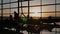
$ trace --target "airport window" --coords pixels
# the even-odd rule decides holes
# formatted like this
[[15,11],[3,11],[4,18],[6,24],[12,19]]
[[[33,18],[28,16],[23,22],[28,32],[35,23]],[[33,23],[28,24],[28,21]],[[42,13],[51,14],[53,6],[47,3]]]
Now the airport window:
[[11,13],[14,13],[15,10],[18,14],[18,9],[16,7],[15,9],[11,9]]
[[28,6],[28,2],[22,2],[22,6]]
[[2,10],[5,12],[3,12],[3,16],[6,16],[4,17],[9,16],[9,9]]
[[60,3],[60,0],[56,0],[56,3]]
[[1,0],[0,0],[0,4],[1,2]]
[[3,3],[7,3],[11,1],[9,0],[3,0]]
[[3,4],[3,8],[10,8],[10,5],[8,4],[4,5]]
[[55,17],[55,13],[42,13],[42,17],[49,17],[50,16]]
[[42,5],[47,4],[54,4],[55,2],[55,0],[42,0]]
[[52,6],[42,6],[42,12],[55,12],[55,5],[50,5]]
[[57,12],[56,15],[58,18],[60,16],[60,12]]
[[28,12],[28,8],[21,8],[23,9],[23,13],[26,12]]
[[11,3],[11,7],[18,7],[18,3]]
[[34,0],[30,1],[30,6],[39,5],[40,5],[40,0]]
[[60,5],[56,5],[56,12],[60,12]]
[[1,6],[0,4],[0,8],[1,10]]
[[11,11],[10,12],[10,16],[11,14],[14,18],[14,12],[18,13],[18,9],[16,8],[12,9],[10,9]]
[[0,11],[0,17],[1,15],[1,9]]
[[[26,18],[28,14],[28,8],[26,7],[27,8],[23,8],[21,9],[22,8],[18,8],[20,9],[19,15],[19,16],[23,17],[25,16]],[[24,14],[21,14],[22,13]],[[21,16],[21,15],[22,15],[23,16]]]
[[[41,13],[40,7],[30,7],[30,16],[32,17],[36,16],[37,17],[41,17],[40,11]],[[37,14],[38,14],[38,15],[37,16]]]
[[[52,22],[52,23],[55,22],[54,24],[57,25],[55,24],[56,23],[55,20],[53,20],[54,18],[56,18],[56,17],[60,17],[60,0],[30,0],[28,4],[28,0],[22,0],[22,4],[21,4],[21,1],[19,1],[19,7],[18,7],[18,0],[3,0],[3,2],[1,2],[2,0],[0,0],[0,16],[3,16],[3,17],[9,17],[10,15],[12,15],[14,19],[14,12],[16,12],[18,14],[19,11],[19,17],[25,16],[24,17],[26,16],[26,17],[28,17],[27,20],[30,16],[32,20],[32,18],[35,18],[36,21],[38,17],[38,19],[41,19],[42,16],[42,21],[41,22],[44,23],[44,22],[42,22],[42,21],[48,22],[48,23]],[[50,20],[50,22],[49,21],[45,21],[48,18],[49,19],[50,17],[52,20]],[[41,26],[40,21],[38,21]],[[57,34],[57,32],[53,32],[55,34],[56,33]],[[55,31],[58,30],[55,28]],[[59,19],[58,22],[60,22]],[[42,34],[45,32],[42,32]],[[51,29],[54,30],[54,29]],[[23,14],[22,13],[23,12]],[[22,16],[21,15],[22,14]],[[38,28],[36,27],[36,28]],[[3,3],[3,4],[2,3]],[[19,10],[18,9],[19,9]],[[44,19],[45,18],[45,19]],[[52,19],[53,18],[53,19]],[[44,20],[43,20],[44,19]],[[35,24],[35,23],[34,23]],[[49,25],[49,24],[48,24]],[[51,26],[52,27],[52,26]],[[45,27],[44,27],[45,28]],[[50,27],[49,27],[50,28]],[[48,28],[47,28],[48,29]],[[50,30],[49,30],[50,31]],[[51,34],[51,33],[50,34]]]
[[18,1],[16,0],[11,0],[11,2]]

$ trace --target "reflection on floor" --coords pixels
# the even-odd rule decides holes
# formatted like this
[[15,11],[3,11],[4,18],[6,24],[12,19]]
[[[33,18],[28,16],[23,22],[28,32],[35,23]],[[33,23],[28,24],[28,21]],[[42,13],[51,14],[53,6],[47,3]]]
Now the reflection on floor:
[[[51,30],[53,31],[51,32],[47,31],[49,30],[44,30],[39,33],[42,34],[60,34],[60,28],[55,28]],[[23,31],[24,34],[28,34],[28,32],[27,31]],[[33,32],[32,34],[34,34]],[[55,30],[56,29],[56,32]]]

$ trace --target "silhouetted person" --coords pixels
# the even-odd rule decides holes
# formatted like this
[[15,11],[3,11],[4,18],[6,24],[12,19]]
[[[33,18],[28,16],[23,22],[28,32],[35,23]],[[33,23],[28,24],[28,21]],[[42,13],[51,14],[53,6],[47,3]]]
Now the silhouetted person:
[[13,20],[12,14],[11,16],[10,14],[9,20],[9,24],[10,28],[12,28],[14,23]]
[[52,21],[52,16],[49,16],[48,19],[48,23],[51,23]]
[[38,21],[40,24],[41,25],[43,25],[42,18],[41,16]]
[[15,24],[14,25],[16,29],[16,32],[20,32],[21,28],[21,24],[20,26],[19,24],[18,20],[19,22],[19,17],[18,13],[14,12],[14,22]]
[[14,20],[17,21],[18,21],[19,16],[18,13],[14,12]]
[[27,21],[29,24],[29,16],[27,14]]
[[32,17],[29,18],[29,23],[32,24],[33,24],[33,20],[34,21]]
[[11,14],[9,20],[13,20],[13,18]]

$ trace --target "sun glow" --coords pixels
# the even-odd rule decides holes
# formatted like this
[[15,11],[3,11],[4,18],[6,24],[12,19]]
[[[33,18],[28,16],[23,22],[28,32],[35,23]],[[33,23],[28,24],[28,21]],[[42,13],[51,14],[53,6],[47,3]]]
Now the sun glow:
[[35,13],[31,14],[33,15],[31,16],[38,17],[40,16],[40,12],[39,14],[40,10],[36,9],[34,9],[31,11]]

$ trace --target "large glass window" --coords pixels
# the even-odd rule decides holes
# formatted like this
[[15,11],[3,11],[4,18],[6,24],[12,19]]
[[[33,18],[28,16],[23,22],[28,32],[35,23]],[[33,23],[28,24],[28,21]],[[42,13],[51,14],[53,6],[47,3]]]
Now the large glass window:
[[0,4],[1,2],[1,0],[0,0]]
[[40,5],[40,0],[34,0],[30,1],[30,6],[35,5]]
[[1,15],[1,9],[0,11],[0,17]]
[[41,12],[40,7],[30,7],[30,13],[31,11],[30,16],[35,17],[33,16],[40,17],[41,14],[38,12]]
[[18,1],[16,0],[11,0],[11,2]]
[[1,10],[1,6],[0,4],[0,8]]
[[56,5],[56,11],[60,11],[60,5]]
[[18,7],[18,3],[11,3],[11,7]]
[[56,0],[57,2],[55,3],[60,3],[60,0]]
[[[31,5],[29,7],[31,8],[29,10],[30,12],[29,15],[31,17],[35,18],[35,17],[38,18],[38,17],[40,18],[41,16],[43,19],[44,17],[49,17],[49,16],[52,16],[52,17],[60,17],[60,0],[31,0],[29,4]],[[18,2],[17,2],[18,0],[3,0],[3,3],[6,3],[3,5],[3,16],[8,16],[9,17],[10,14],[14,17],[14,12],[17,12],[18,13]],[[21,10],[21,2],[19,2],[19,9],[20,11],[19,11],[19,16],[21,17],[21,12],[23,11],[24,14],[23,16],[25,15],[26,16],[28,15],[28,1],[24,1],[24,2],[22,2],[22,10]],[[0,16],[1,16],[1,0],[0,0]],[[57,4],[56,4],[56,6],[55,6],[55,1],[56,1]],[[12,2],[11,4],[10,2]],[[55,31],[54,34],[55,34]],[[42,3],[41,3],[42,2]],[[59,3],[59,4],[58,4]],[[42,5],[41,5],[42,4]],[[43,32],[42,32],[43,33]]]
[[9,0],[3,0],[3,3],[7,3],[11,1]]
[[3,8],[10,8],[10,5],[8,4],[4,5],[3,4]]
[[60,13],[59,12],[55,14],[57,15],[55,16],[60,17]]
[[23,8],[23,12],[26,17],[28,14],[28,8]]
[[52,6],[42,6],[42,12],[55,12],[55,5],[50,5]]
[[17,12],[18,14],[18,9],[16,7],[15,9],[11,9],[11,13]]
[[55,13],[42,13],[42,17],[49,17],[50,16],[55,17]]
[[13,13],[16,12],[18,13],[18,9],[16,7],[15,9],[11,9],[11,14],[15,14]]
[[3,16],[7,16],[7,18],[10,14],[9,13],[9,9],[5,9],[4,11],[3,9]]
[[60,5],[56,5],[56,16],[59,17],[60,17]]
[[42,4],[54,4],[55,2],[55,0],[42,0]]

